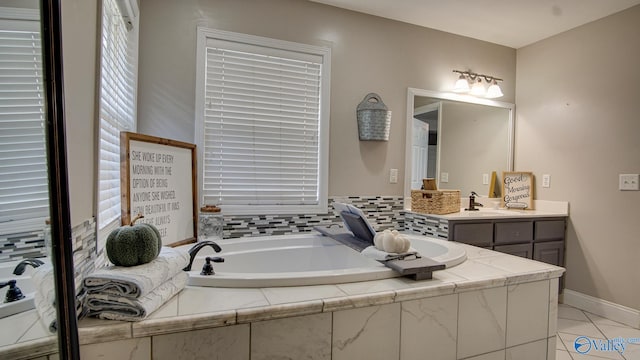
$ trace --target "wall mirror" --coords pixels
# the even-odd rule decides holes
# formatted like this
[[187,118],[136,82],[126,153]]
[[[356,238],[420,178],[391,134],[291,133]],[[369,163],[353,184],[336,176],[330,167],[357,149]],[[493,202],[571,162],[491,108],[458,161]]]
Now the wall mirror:
[[[0,352],[12,359],[13,350],[21,344],[27,344],[34,357],[56,352],[64,359],[78,359],[77,327],[75,320],[75,289],[73,285],[73,268],[64,123],[64,101],[62,76],[60,6],[57,0],[22,0],[0,2],[0,157],[2,161],[0,181],[0,229],[2,281],[16,280],[16,285],[22,286],[25,298],[5,305],[0,323]],[[36,276],[32,265],[27,265],[23,273],[19,274],[20,265],[27,258],[44,262],[37,271],[44,276]],[[41,296],[43,303],[51,305],[42,312],[36,309],[37,295]],[[45,246],[45,237],[50,232],[51,246]],[[46,218],[50,219],[50,227],[45,226]],[[57,330],[57,334],[49,331],[52,326]]]
[[461,196],[466,196],[472,191],[484,196],[488,196],[490,179],[493,171],[499,175],[504,171],[513,170],[514,126],[514,104],[449,93],[409,88],[407,95],[407,109],[404,195],[406,208],[410,205],[411,189],[421,189],[423,178],[435,178],[439,189],[452,189],[461,190]]

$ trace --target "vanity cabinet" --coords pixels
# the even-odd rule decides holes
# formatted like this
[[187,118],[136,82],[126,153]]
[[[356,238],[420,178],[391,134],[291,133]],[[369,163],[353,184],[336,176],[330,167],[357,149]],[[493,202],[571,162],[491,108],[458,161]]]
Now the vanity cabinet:
[[525,218],[452,220],[448,220],[448,239],[454,241],[491,249],[497,251],[540,261],[559,266],[564,266],[565,231],[566,225],[566,218]]

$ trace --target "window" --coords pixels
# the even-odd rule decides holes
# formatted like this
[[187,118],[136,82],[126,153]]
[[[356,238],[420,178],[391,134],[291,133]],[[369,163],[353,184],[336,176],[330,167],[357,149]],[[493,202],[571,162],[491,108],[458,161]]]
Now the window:
[[43,229],[49,214],[48,180],[46,156],[46,144],[44,124],[45,116],[39,14],[38,10],[2,8],[3,17],[0,21],[0,234],[23,233]]
[[327,211],[327,182],[329,107],[330,49],[241,34],[198,28],[196,108],[196,139],[200,159],[199,180],[203,203],[222,205],[226,214],[307,213],[321,213]]
[[136,127],[137,50],[138,28],[137,5],[136,0],[128,1],[102,0],[102,34],[99,95],[100,102],[99,117],[99,139],[98,216],[99,241],[103,241],[111,230],[120,225],[120,143],[119,139],[120,131],[135,131]]

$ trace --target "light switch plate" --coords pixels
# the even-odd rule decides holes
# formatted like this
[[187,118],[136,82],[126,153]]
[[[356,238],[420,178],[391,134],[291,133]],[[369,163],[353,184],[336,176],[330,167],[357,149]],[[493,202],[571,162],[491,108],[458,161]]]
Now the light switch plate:
[[392,183],[397,183],[398,181],[398,169],[390,169],[390,173],[389,182]]
[[446,183],[449,181],[449,174],[446,172],[441,172],[440,179],[441,182]]
[[628,191],[636,191],[640,190],[640,174],[619,174],[619,190]]
[[550,188],[550,175],[548,174],[543,174],[542,179],[542,187],[545,188]]
[[489,183],[489,174],[482,174],[482,184],[484,185],[488,185]]

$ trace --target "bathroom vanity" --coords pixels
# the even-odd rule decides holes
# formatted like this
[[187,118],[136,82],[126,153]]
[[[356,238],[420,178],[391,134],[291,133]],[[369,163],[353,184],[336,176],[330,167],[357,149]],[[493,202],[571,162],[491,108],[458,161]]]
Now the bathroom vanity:
[[[459,212],[445,215],[422,214],[407,212],[405,216],[405,229],[425,235],[432,236],[485,248],[558,266],[564,266],[566,222],[568,215],[568,203],[552,201],[536,201],[536,210],[481,209],[477,211],[470,212],[463,209]],[[561,289],[563,284],[561,279],[560,283]]]

